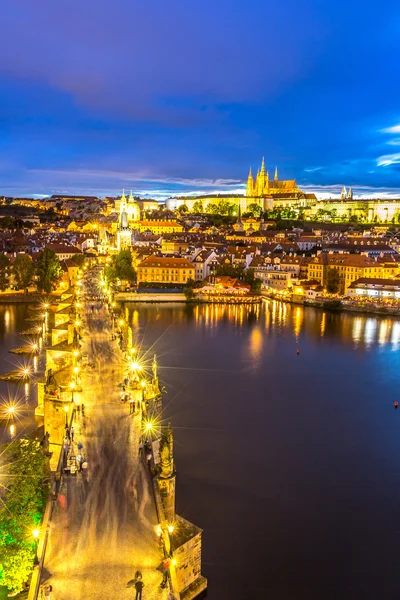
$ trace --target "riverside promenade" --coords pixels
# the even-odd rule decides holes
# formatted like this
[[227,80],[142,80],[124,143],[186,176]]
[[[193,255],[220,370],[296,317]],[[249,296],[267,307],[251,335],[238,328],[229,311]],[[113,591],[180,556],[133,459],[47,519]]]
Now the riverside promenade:
[[135,598],[135,588],[131,585],[137,570],[143,575],[143,600],[168,598],[168,591],[160,588],[162,577],[160,569],[162,559],[157,532],[157,517],[151,479],[147,468],[139,458],[138,451],[141,432],[141,416],[139,412],[134,416],[129,414],[129,404],[121,403],[119,386],[124,376],[124,357],[116,342],[111,340],[111,319],[105,306],[91,310],[92,302],[86,302],[83,309],[82,338],[82,353],[87,353],[89,363],[94,367],[82,375],[82,392],[76,394],[75,403],[85,405],[85,417],[76,416],[74,444],[81,443],[88,466],[87,472],[64,476],[53,514],[41,582],[52,585],[54,600],[122,600]]

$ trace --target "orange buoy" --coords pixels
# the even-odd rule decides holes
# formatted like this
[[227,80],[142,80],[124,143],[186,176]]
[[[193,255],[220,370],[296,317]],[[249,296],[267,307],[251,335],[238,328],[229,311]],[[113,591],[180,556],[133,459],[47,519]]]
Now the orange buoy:
[[399,405],[399,403],[400,402],[396,401],[394,403],[394,408],[397,409]]

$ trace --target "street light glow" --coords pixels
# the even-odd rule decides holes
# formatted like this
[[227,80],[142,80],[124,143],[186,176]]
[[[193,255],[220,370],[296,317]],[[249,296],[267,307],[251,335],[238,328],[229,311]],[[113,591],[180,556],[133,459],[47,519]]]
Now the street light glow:
[[171,533],[172,534],[174,530],[174,526],[175,525],[171,524],[169,526],[168,524],[168,529],[169,533]]
[[78,358],[79,352],[78,350],[74,350],[73,355],[76,359],[77,356]]
[[35,528],[32,532],[33,537],[36,541],[38,539],[40,534],[40,530],[37,528]]
[[73,382],[70,382],[70,388],[72,391],[75,387],[75,382],[71,381]]
[[65,408],[64,409],[67,414],[69,410],[69,406],[67,405],[63,407]]
[[7,410],[7,412],[11,415],[13,415],[15,412],[15,406],[10,406]]
[[142,388],[145,388],[146,386],[146,382],[143,380],[141,383]]
[[132,371],[139,370],[140,370],[140,366],[138,362],[136,361],[132,361],[130,367]]
[[153,424],[151,422],[147,422],[145,425],[145,429],[148,431],[151,431],[153,428]]

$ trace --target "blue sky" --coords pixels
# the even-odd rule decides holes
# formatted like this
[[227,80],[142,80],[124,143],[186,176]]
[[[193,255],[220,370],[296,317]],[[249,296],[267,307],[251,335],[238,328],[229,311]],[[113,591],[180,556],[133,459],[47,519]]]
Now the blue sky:
[[71,0],[62,3],[48,0],[3,0],[0,7],[2,34],[0,58],[0,194],[22,195],[59,193],[117,194],[123,187],[143,196],[162,197],[190,192],[241,191],[251,164],[255,170],[264,155],[271,172],[277,164],[283,177],[296,178],[303,187],[327,193],[351,185],[363,195],[395,193],[400,186],[400,2],[388,0],[384,3],[373,0],[204,0],[195,3],[188,0],[113,0]]

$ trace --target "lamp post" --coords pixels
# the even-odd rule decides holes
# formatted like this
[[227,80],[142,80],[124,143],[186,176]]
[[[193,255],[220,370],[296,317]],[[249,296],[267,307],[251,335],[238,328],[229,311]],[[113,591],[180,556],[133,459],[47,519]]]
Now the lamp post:
[[35,546],[35,553],[34,564],[37,565],[39,561],[38,559],[37,552],[39,538],[40,534],[40,530],[37,528],[36,528],[32,530],[32,535],[34,540]]
[[75,383],[73,380],[70,384],[71,394],[71,402],[74,402],[74,395]]
[[76,365],[73,369],[75,377],[75,381],[77,385],[78,382],[78,374],[80,370],[79,366]]
[[65,414],[65,425],[68,426],[68,416],[69,406],[64,406]]
[[168,526],[168,530],[170,537],[170,550],[171,556],[173,553],[173,538],[174,526],[173,524],[169,524]]

